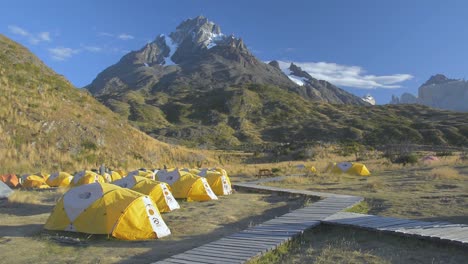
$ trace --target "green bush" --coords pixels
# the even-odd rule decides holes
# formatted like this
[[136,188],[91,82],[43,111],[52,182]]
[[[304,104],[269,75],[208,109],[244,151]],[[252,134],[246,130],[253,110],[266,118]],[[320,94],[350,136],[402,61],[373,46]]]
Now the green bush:
[[403,154],[398,156],[392,161],[393,163],[406,165],[407,164],[414,164],[418,162],[418,157],[416,154],[412,153],[406,153],[408,154]]
[[273,168],[271,169],[272,173],[277,173],[281,172],[281,169],[279,168]]

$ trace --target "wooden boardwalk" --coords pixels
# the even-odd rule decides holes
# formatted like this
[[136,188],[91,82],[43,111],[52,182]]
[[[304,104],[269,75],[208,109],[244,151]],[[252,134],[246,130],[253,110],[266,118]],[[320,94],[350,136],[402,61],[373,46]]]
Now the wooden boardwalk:
[[[255,257],[263,254],[274,249],[301,234],[306,230],[319,225],[323,219],[352,206],[360,202],[363,198],[354,196],[325,194],[325,199],[319,201],[281,216],[275,218],[258,225],[215,241],[160,261],[156,262],[160,264],[165,263],[204,263],[208,264],[225,263],[243,263]],[[235,184],[236,188],[254,189],[256,190],[300,195],[321,196],[314,192],[295,190],[288,190],[265,186],[259,186],[253,183],[247,184]]]
[[303,195],[324,198],[320,201],[267,221],[263,223],[204,245],[170,257],[154,263],[180,264],[199,263],[209,264],[228,263],[243,263],[274,249],[301,234],[306,230],[318,225],[322,222],[330,224],[345,225],[391,233],[408,235],[423,238],[434,238],[468,245],[468,226],[441,222],[424,222],[420,221],[342,212],[341,211],[363,201],[362,197],[293,189],[257,185],[266,182],[281,180],[285,177],[276,177],[245,183],[232,184],[238,189],[271,192],[290,195]]
[[389,217],[351,213],[345,212],[339,212],[324,219],[323,222],[331,224],[350,226],[367,229],[397,234],[399,235],[414,236],[422,238],[434,239],[468,245],[468,225],[459,224],[455,224],[447,222],[428,222]]

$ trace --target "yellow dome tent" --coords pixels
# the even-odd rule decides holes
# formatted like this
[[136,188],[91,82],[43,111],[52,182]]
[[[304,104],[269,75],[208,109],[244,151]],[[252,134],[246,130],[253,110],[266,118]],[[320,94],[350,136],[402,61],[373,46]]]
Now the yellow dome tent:
[[158,171],[156,175],[156,180],[168,183],[172,189],[172,193],[175,198],[185,198],[189,201],[201,201],[216,200],[218,199],[205,178],[198,176],[196,176],[188,172],[182,171],[176,169],[171,171],[163,170]]
[[104,183],[105,181],[104,177],[92,171],[84,170],[75,174],[71,182],[70,187],[74,187],[86,184],[96,183]]
[[79,186],[71,189],[63,195],[53,210],[46,223],[44,228],[48,230],[54,230],[78,232],[93,234],[107,234],[120,239],[129,240],[138,240],[159,238],[170,235],[170,231],[163,220],[156,206],[150,197],[146,196],[134,191],[111,184],[105,183],[95,183]]
[[156,204],[160,212],[169,212],[180,208],[180,207],[177,201],[173,196],[170,187],[167,183],[154,181],[150,179],[144,177],[138,176],[128,176],[112,183],[124,188],[128,188],[143,194],[150,196]]
[[216,195],[227,195],[232,194],[232,190],[231,183],[226,171],[224,169],[218,168],[220,169],[211,170],[205,169],[201,169],[198,175],[202,177],[205,177],[211,188]]
[[33,175],[25,175],[21,176],[21,186],[24,188],[49,188],[49,185],[47,185],[46,181],[43,176],[40,176],[32,174]]
[[155,173],[151,171],[147,170],[140,170],[142,169],[138,170],[132,171],[128,173],[127,177],[132,176],[139,176],[154,180],[155,180]]
[[344,173],[351,175],[364,176],[369,176],[370,172],[369,171],[365,165],[361,163],[342,162],[340,163],[332,163],[328,166],[326,171],[329,172],[337,174]]
[[74,177],[66,172],[57,172],[52,174],[47,178],[46,183],[51,187],[68,187],[70,184],[73,178]]
[[110,176],[112,182],[115,181],[119,180],[123,178],[121,174],[117,171],[111,171]]

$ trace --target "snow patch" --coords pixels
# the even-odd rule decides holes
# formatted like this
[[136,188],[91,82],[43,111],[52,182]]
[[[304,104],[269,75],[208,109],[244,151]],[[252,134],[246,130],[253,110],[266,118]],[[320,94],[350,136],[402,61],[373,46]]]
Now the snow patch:
[[278,61],[279,65],[280,68],[287,77],[295,83],[300,86],[304,86],[306,81],[308,81],[308,78],[296,76],[293,74],[289,68],[291,64],[291,63],[280,61]]
[[220,41],[224,38],[224,34],[220,33],[221,34],[216,34],[209,32],[208,35],[209,36],[205,44],[208,50],[216,46],[218,44],[215,42]]
[[375,105],[376,103],[375,99],[369,94],[368,94],[360,99],[362,99],[362,100],[371,104],[371,105]]
[[169,47],[170,51],[168,56],[166,57],[165,58],[165,66],[176,65],[176,63],[172,61],[172,57],[176,51],[178,47],[178,44],[172,40],[173,39],[167,36],[164,36],[166,45]]

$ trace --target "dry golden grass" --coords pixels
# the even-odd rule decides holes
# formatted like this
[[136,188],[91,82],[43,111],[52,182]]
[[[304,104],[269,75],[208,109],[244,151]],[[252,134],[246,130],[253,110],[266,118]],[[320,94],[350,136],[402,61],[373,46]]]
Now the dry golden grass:
[[194,164],[215,165],[219,163],[211,151],[197,151],[160,142],[134,128],[87,93],[74,87],[62,76],[55,73],[36,58],[25,48],[1,35],[0,36],[0,105],[0,168],[0,173],[14,173],[19,174],[41,170],[54,170],[72,171],[80,169],[96,167],[103,163],[111,167],[134,169],[139,167],[186,166],[197,166]]
[[443,179],[450,180],[458,180],[462,179],[461,175],[459,173],[456,169],[449,167],[443,166],[445,167],[441,167],[433,168],[430,172],[429,178],[436,180],[445,180]]

